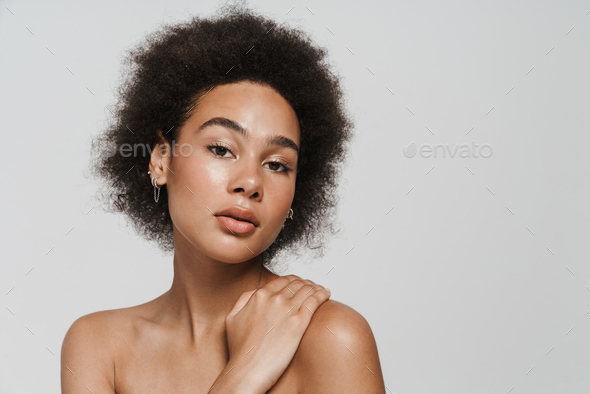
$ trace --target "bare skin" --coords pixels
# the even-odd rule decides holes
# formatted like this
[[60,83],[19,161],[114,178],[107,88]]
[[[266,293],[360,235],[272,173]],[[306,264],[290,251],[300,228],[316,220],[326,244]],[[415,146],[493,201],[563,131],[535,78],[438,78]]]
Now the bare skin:
[[[281,277],[262,267],[260,254],[271,245],[281,230],[294,196],[298,155],[295,150],[285,146],[266,146],[267,138],[279,135],[300,147],[300,130],[296,114],[285,99],[270,87],[249,82],[216,86],[201,100],[180,133],[177,147],[192,146],[191,155],[173,154],[169,147],[160,146],[152,152],[149,168],[160,186],[166,184],[170,212],[174,225],[174,278],[170,290],[152,301],[133,307],[93,313],[77,320],[68,331],[62,347],[62,393],[84,392],[103,393],[204,393],[229,392],[252,393],[384,393],[385,389],[374,337],[364,318],[350,307],[331,299],[322,286],[293,276]],[[251,234],[236,234],[219,222],[214,214],[225,208],[238,205],[256,212],[260,224]],[[214,117],[228,119],[244,127],[250,134],[248,139],[226,126],[216,124],[198,129]],[[284,324],[290,305],[295,305],[300,317]],[[223,147],[209,147],[219,142]]]

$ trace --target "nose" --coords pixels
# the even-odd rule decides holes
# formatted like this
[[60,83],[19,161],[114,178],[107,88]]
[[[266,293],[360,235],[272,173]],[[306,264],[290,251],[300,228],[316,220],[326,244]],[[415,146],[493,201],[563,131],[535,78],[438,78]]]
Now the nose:
[[229,185],[229,192],[242,193],[248,198],[261,199],[263,195],[263,185],[261,173],[263,169],[254,157],[241,157],[233,167],[232,178]]

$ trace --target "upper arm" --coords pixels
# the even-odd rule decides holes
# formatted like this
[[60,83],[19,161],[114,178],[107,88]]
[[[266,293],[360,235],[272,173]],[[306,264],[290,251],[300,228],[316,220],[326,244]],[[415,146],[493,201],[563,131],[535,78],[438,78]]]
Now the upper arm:
[[78,318],[70,327],[63,340],[61,352],[61,386],[62,394],[81,393],[115,393],[114,386],[114,366],[112,358],[109,333],[105,317],[101,311]]
[[386,393],[376,343],[371,329],[365,318],[353,309],[343,304],[333,300],[328,300],[317,309],[302,339],[296,355],[296,367],[298,379],[299,392],[307,394],[318,393],[356,393],[381,394]]

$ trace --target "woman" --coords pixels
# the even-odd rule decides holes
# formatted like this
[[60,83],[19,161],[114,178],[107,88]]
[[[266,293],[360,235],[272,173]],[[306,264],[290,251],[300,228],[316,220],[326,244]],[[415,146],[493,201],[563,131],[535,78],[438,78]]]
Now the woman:
[[385,393],[375,340],[366,320],[350,307],[331,299],[326,288],[293,275],[281,276],[271,272],[277,253],[302,243],[321,252],[321,238],[333,229],[336,180],[353,127],[345,114],[339,82],[323,61],[324,50],[313,45],[304,33],[281,26],[238,5],[222,7],[220,16],[209,19],[194,18],[188,23],[168,27],[149,36],[145,43],[130,51],[131,77],[121,85],[113,125],[94,142],[95,172],[106,180],[109,191],[103,198],[113,210],[126,214],[144,238],[156,241],[164,251],[173,251],[174,278],[170,290],[152,301],[133,307],[92,313],[75,320],[65,337],[62,349],[62,393],[86,392],[99,393]]

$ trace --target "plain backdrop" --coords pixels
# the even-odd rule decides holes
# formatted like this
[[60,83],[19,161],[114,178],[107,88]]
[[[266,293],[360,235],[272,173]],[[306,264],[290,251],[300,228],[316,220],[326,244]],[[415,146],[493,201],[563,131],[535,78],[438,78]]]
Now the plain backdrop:
[[[366,318],[375,334],[388,393],[405,394],[440,393],[590,393],[590,155],[590,2],[586,1],[337,1],[311,2],[251,0],[252,9],[308,32],[317,44],[327,48],[333,69],[341,76],[349,110],[355,122],[355,137],[341,183],[339,220],[345,231],[332,241],[324,259],[287,261],[284,274],[293,273],[331,288],[332,298],[351,306]],[[185,20],[192,14],[211,15],[219,5],[213,1],[1,1],[0,14],[0,118],[3,139],[1,183],[0,350],[0,393],[60,392],[60,352],[64,334],[75,319],[90,312],[136,305],[150,300],[170,289],[173,259],[136,235],[123,217],[106,213],[92,200],[98,184],[85,177],[91,138],[106,126],[124,51],[162,24]],[[437,148],[437,158],[427,152]]]

